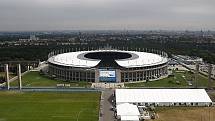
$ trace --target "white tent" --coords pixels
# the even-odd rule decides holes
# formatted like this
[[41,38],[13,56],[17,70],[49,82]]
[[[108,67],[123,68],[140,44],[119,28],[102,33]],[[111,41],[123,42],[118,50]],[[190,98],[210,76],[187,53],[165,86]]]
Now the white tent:
[[116,106],[117,110],[117,117],[118,115],[121,119],[121,121],[139,121],[139,118],[140,114],[137,106],[132,104],[126,103],[122,103],[124,104],[120,104]]
[[144,105],[147,103],[148,104],[154,104],[160,106],[166,106],[173,105],[177,106],[181,105],[200,106],[207,106],[211,104],[212,102],[211,100],[204,89],[116,89],[115,93],[116,97],[116,104],[127,103],[140,103]]
[[139,121],[139,116],[121,116],[121,121]]

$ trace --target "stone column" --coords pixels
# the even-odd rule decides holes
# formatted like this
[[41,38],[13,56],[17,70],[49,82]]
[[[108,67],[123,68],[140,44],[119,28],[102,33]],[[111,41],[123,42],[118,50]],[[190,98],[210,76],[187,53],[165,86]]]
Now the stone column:
[[68,76],[70,82],[72,80],[71,77],[71,69],[69,69],[69,78]]
[[134,73],[136,73],[136,77],[135,81],[139,81],[139,75],[137,71]]
[[149,73],[149,79],[151,79],[152,75],[152,70],[150,68]]
[[95,83],[99,83],[99,69],[95,69]]
[[116,70],[116,82],[120,83],[121,81],[121,70],[117,69]]
[[148,77],[148,70],[146,70],[145,73],[146,73],[146,77],[145,77],[147,81]]
[[145,80],[144,69],[142,72],[142,81]]
[[133,83],[134,78],[133,69],[132,70],[132,74],[131,72],[132,76],[131,79]]

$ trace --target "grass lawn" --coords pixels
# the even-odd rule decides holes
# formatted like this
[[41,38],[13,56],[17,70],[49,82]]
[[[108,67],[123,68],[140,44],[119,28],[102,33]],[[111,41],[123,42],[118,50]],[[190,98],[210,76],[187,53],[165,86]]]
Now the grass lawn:
[[208,92],[208,94],[213,102],[215,102],[215,92]]
[[[22,85],[25,86],[29,87],[34,86],[56,86],[58,84],[70,84],[71,86],[78,87],[90,87],[91,85],[90,83],[84,82],[66,82],[61,80],[57,80],[51,79],[43,75],[40,75],[39,72],[30,72],[28,73],[23,76],[22,77]],[[18,85],[18,81],[15,81],[11,83],[11,86],[16,86]]]
[[0,121],[98,121],[99,111],[99,107],[100,93],[90,93],[85,92],[77,93],[79,92],[69,93],[55,93],[47,92],[43,93],[31,92],[9,92],[1,91],[0,94],[1,99],[0,100]]
[[[9,75],[9,77],[10,79],[16,76],[16,74],[10,72]],[[0,72],[0,77],[5,77],[5,72]]]
[[[132,83],[128,83],[124,85],[127,87],[189,87],[188,84],[187,80],[191,80],[193,79],[194,81],[194,74],[190,72],[186,71],[184,72],[174,72],[175,77],[169,77],[155,81],[149,82],[145,83],[147,82]],[[202,87],[202,86],[206,87],[208,83],[208,81],[207,77],[199,74],[197,78],[197,85]],[[193,86],[195,85],[193,80]],[[213,86],[215,86],[215,83],[213,83]],[[176,83],[178,81],[181,83]]]
[[215,107],[158,107],[154,110],[157,112],[158,116],[158,118],[154,120],[149,120],[152,121],[214,121],[215,119]]

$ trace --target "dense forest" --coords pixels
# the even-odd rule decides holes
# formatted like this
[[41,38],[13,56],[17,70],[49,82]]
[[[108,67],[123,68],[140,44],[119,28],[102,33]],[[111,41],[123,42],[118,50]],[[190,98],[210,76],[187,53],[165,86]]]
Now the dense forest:
[[[14,46],[4,46],[0,47],[0,61],[17,60],[39,60],[44,61],[42,60],[47,60],[47,54],[53,50],[63,49],[67,49],[69,48],[75,50],[75,48],[78,48],[78,50],[87,50],[88,48],[93,49],[100,48],[104,47],[108,45],[116,48],[123,49],[136,50],[137,48],[141,50],[144,48],[151,48],[159,50],[162,50],[168,53],[169,57],[172,54],[178,54],[203,57],[204,61],[211,63],[215,63],[215,44],[211,43],[207,44],[198,43],[190,42],[189,40],[177,41],[160,41],[141,39],[133,39],[131,40],[113,40],[99,41],[99,40],[83,42],[83,41],[78,44],[72,45],[60,45],[52,44],[46,45]],[[81,44],[81,43],[85,43],[86,44]]]

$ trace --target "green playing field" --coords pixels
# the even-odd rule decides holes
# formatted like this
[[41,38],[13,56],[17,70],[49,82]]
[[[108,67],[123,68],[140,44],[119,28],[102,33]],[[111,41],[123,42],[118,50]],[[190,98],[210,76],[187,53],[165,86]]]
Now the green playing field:
[[[174,76],[169,77],[162,79],[150,82],[145,82],[129,83],[125,84],[126,87],[193,87],[195,84],[194,78],[194,74],[190,72],[186,71],[182,72],[173,72]],[[197,86],[200,87],[207,87],[208,83],[208,79],[207,77],[200,74],[197,77]],[[188,85],[188,81],[189,81],[192,80],[193,85],[191,86]],[[214,83],[213,81],[212,86],[215,86],[215,82]],[[179,83],[176,82],[178,81]]]
[[98,121],[100,93],[85,92],[63,93],[57,93],[45,92],[41,93],[37,92],[13,92],[1,91],[0,94],[0,121]]
[[[39,72],[29,72],[23,76],[22,77],[22,85],[28,87],[32,87],[32,86],[36,87],[41,86],[56,86],[58,84],[69,84],[73,87],[90,87],[91,85],[91,83],[86,82],[82,81],[78,82],[68,82],[67,80],[67,82],[60,80],[55,79],[51,79],[47,77],[44,75],[40,75]],[[18,84],[18,82],[17,81],[13,81],[11,84],[11,86],[17,86]]]

